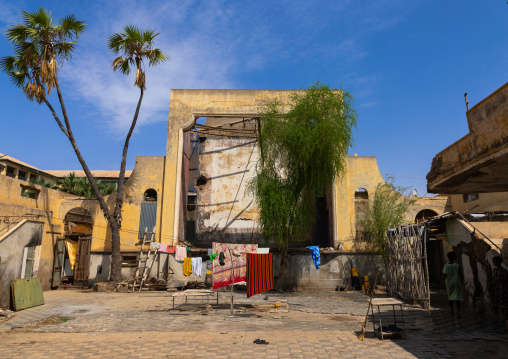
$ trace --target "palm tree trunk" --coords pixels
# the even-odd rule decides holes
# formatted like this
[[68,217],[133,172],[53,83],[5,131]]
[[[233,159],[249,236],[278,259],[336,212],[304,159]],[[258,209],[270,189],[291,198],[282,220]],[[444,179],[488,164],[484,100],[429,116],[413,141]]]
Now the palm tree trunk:
[[[88,179],[95,195],[112,231],[112,249],[111,272],[110,280],[116,282],[121,281],[121,268],[120,245],[120,238],[119,227],[98,188],[94,178],[81,154],[73,135],[58,81],[58,79],[55,75],[55,82],[67,133],[67,136]],[[48,106],[56,120],[58,117],[50,105]],[[47,106],[50,102],[46,102]],[[57,120],[57,123],[62,124]]]
[[122,215],[123,199],[123,194],[126,162],[129,144],[131,136],[136,125],[142,101],[144,92],[143,87],[140,90],[140,95],[132,123],[125,140],[123,150],[118,183],[117,194],[115,202],[115,207],[113,216],[118,224],[119,228],[121,228]]

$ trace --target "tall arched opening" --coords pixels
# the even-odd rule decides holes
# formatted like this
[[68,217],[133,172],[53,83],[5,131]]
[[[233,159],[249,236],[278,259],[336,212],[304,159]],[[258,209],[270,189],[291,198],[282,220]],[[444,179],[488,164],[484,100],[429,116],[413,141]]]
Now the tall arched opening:
[[[79,207],[75,207],[67,212],[64,219],[64,232],[63,243],[57,243],[55,254],[55,263],[59,262],[62,264],[60,280],[58,282],[58,275],[54,272],[53,281],[53,286],[75,284],[82,284],[88,280],[90,268],[90,260],[91,242],[93,230],[93,216],[91,212],[85,208]],[[55,266],[55,272],[59,269]]]

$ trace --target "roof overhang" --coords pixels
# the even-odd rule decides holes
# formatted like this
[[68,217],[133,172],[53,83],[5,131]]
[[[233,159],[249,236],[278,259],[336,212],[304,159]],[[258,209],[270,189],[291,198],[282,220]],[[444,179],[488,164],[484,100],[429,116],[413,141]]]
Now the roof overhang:
[[499,192],[508,191],[507,175],[508,171],[508,82],[500,88],[469,110],[467,114],[469,133],[436,155],[433,159],[431,169],[427,176],[427,188],[429,193],[452,194]]

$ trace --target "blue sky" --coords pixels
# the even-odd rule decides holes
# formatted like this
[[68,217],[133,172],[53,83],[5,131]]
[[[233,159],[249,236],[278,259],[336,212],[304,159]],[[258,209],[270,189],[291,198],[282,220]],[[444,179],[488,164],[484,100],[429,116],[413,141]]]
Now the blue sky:
[[[165,155],[169,94],[171,88],[298,89],[318,81],[353,92],[359,123],[351,153],[377,157],[381,173],[395,175],[399,184],[417,188],[420,195],[426,194],[426,177],[434,155],[468,133],[463,94],[467,92],[471,107],[508,81],[508,6],[505,0],[483,0],[441,1],[435,0],[307,1],[181,1],[0,1],[0,31],[4,34],[9,25],[21,22],[20,10],[35,11],[40,5],[50,9],[56,18],[72,13],[89,25],[73,58],[63,65],[60,74],[67,107],[78,144],[91,169],[118,170],[125,133],[132,118],[139,93],[133,85],[133,79],[112,72],[110,65],[113,55],[107,52],[106,39],[111,33],[120,32],[127,23],[161,32],[156,45],[172,57],[160,67],[147,70],[147,87],[138,126],[129,150],[128,169],[134,168],[135,156]],[[5,75],[0,74],[2,110],[0,151],[43,169],[81,169],[69,142],[59,130],[47,108],[28,101],[19,89],[13,87]],[[11,54],[11,45],[1,36],[0,57]]]

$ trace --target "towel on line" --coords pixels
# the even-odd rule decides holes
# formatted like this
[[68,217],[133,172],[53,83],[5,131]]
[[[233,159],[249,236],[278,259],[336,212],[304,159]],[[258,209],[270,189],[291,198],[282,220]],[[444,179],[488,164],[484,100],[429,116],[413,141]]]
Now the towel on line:
[[200,257],[194,257],[196,258],[191,258],[191,265],[193,274],[200,277],[201,276],[202,264],[202,258]]
[[184,257],[183,268],[183,272],[184,276],[188,276],[192,275],[192,269],[191,258],[187,257],[185,259]]
[[187,252],[186,247],[176,246],[175,253],[175,260],[179,261],[183,261],[187,256]]
[[319,246],[308,246],[307,248],[311,250],[312,258],[312,260],[317,270],[319,270],[320,266],[320,253]]
[[272,254],[261,254],[247,253],[247,296],[248,298],[256,294],[263,293],[272,289],[273,289],[273,265]]

